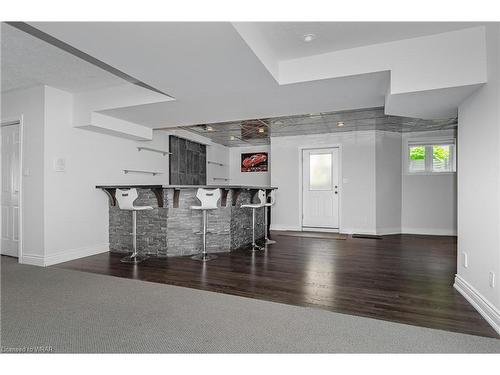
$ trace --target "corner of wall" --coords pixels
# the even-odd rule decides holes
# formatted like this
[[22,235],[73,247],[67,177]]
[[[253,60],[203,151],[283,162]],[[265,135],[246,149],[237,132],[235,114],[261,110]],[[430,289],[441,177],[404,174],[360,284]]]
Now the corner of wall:
[[480,313],[483,317],[495,330],[500,335],[500,310],[492,304],[480,293],[474,288],[464,279],[460,276],[456,274],[455,279],[454,288]]

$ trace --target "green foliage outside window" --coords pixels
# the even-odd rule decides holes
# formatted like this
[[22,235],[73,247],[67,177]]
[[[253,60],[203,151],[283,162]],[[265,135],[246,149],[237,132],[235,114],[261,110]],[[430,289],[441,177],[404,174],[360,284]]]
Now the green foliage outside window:
[[[450,155],[450,147],[447,145],[443,146],[437,145],[433,145],[433,159],[443,161],[449,159]],[[410,160],[425,160],[425,146],[416,146],[410,148]]]
[[413,160],[425,160],[425,146],[418,146],[416,147],[411,147],[410,150],[410,159]]
[[434,145],[433,148],[433,159],[436,160],[444,161],[449,159],[450,155],[450,148],[451,147],[447,146]]

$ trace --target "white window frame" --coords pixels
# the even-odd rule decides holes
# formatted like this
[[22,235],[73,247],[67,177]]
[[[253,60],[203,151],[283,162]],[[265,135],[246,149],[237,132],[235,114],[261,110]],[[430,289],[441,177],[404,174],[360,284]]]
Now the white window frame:
[[[456,139],[453,137],[445,137],[431,138],[424,137],[420,138],[411,138],[407,139],[405,143],[405,147],[403,155],[404,160],[403,163],[405,170],[405,175],[437,175],[456,174]],[[429,154],[427,147],[426,148],[425,171],[410,171],[409,166],[409,157],[410,147],[419,145],[424,146],[442,145],[445,144],[453,144],[451,155],[453,166],[453,171],[445,171],[441,172],[432,170],[432,153]]]

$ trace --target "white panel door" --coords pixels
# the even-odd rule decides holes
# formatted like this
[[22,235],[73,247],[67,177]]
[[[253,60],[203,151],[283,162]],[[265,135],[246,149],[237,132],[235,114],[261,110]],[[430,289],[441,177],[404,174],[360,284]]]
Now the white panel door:
[[20,190],[20,161],[19,157],[20,149],[20,125],[10,125],[1,127],[1,137],[2,141],[1,158],[2,175],[1,188],[1,254],[18,257],[19,229],[19,212]]
[[322,149],[309,149],[303,150],[302,160],[303,164],[302,170],[303,172],[303,212],[302,225],[303,229],[312,228],[339,229],[339,176],[338,159],[339,153],[338,148],[324,148]]

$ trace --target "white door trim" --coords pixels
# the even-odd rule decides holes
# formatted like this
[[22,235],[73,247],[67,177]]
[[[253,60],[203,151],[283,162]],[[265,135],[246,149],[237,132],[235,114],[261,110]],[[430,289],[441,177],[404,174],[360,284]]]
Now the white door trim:
[[[319,145],[298,146],[298,162],[299,166],[298,181],[299,190],[298,188],[299,214],[300,231],[304,231],[303,222],[303,151],[306,150],[326,149],[333,148],[338,148],[338,163],[339,183],[338,187],[339,197],[339,205],[338,203],[339,211],[339,219],[338,217],[339,225],[338,232],[342,234],[342,215],[343,187],[343,183],[342,158],[342,144],[323,144]],[[308,229],[312,230],[316,231],[316,229]],[[329,230],[333,232],[337,232],[337,230],[333,231]]]
[[[19,221],[18,226],[19,230],[18,253],[18,263],[22,263],[23,249],[23,191],[24,193],[23,184],[23,155],[24,133],[23,115],[19,115],[21,116],[10,118],[0,119],[0,127],[16,125],[20,126],[19,127],[20,138],[19,147],[19,182],[20,186],[19,203],[19,215],[18,219]],[[1,162],[0,164],[0,176],[1,174]],[[1,231],[1,225],[0,228]]]

